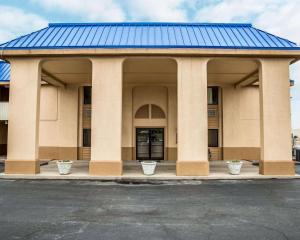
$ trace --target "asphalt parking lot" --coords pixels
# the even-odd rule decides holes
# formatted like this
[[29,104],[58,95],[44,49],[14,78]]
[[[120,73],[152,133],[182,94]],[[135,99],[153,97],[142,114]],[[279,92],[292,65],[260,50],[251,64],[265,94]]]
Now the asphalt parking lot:
[[41,240],[50,239],[106,239],[165,239],[198,239],[259,239],[300,239],[300,180],[218,181],[170,182],[155,182],[148,184],[140,184],[125,182],[120,183],[89,181],[58,181],[0,180],[0,239],[37,239]]

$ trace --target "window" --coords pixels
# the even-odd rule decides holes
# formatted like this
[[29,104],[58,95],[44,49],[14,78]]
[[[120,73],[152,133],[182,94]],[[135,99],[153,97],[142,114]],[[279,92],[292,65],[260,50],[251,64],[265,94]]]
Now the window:
[[9,88],[7,87],[0,87],[0,102],[8,102],[9,100]]
[[218,87],[208,87],[207,94],[208,100],[208,104],[211,105],[217,105],[218,103]]
[[149,117],[149,105],[144,105],[140,107],[137,111],[135,115],[135,118],[142,119],[148,119]]
[[159,106],[152,104],[147,104],[142,106],[136,111],[135,118],[140,119],[149,119],[150,117],[150,110],[151,112],[151,118],[154,119],[165,119],[166,117],[164,112]]
[[208,132],[208,147],[217,147],[219,146],[218,141],[218,129],[209,129]]
[[91,147],[91,129],[83,129],[83,147]]
[[217,117],[217,109],[208,109],[208,117]]
[[165,118],[165,114],[163,110],[158,106],[152,104],[151,107],[151,118],[154,119],[163,119]]
[[86,105],[90,105],[91,103],[91,86],[85,86],[84,89],[84,104]]

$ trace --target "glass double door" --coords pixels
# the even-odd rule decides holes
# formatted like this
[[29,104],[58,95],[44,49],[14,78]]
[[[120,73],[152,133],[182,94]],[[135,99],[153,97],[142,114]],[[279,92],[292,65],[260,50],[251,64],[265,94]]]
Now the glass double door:
[[137,128],[136,131],[136,159],[139,160],[163,160],[164,158],[164,129],[162,128]]

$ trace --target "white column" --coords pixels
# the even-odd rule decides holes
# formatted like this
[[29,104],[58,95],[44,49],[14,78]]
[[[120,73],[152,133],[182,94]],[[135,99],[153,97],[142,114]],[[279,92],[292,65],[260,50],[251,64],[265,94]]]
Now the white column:
[[289,66],[291,59],[260,59],[260,114],[261,148],[261,152],[260,173],[267,175],[290,175],[295,173],[294,169],[294,165],[292,161],[291,132],[291,122],[290,99],[289,72]]
[[176,169],[177,175],[209,175],[208,150],[208,134],[207,111],[207,66],[208,58],[177,58],[178,68],[178,147],[178,157]]
[[11,67],[10,93],[9,106],[8,144],[7,160],[5,166],[5,173],[10,174],[20,173],[25,174],[29,174],[38,173],[40,168],[38,159],[39,131],[40,92],[40,82],[41,76],[40,63],[40,59],[14,59],[10,61]]
[[122,137],[122,68],[123,58],[92,58],[92,117],[91,130],[92,134],[91,145],[91,156],[90,169],[89,167],[90,174],[97,175],[122,175],[121,147]]

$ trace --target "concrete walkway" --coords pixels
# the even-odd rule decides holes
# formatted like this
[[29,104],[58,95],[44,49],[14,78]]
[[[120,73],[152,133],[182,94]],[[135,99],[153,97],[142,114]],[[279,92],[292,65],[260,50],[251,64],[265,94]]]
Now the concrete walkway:
[[16,174],[6,175],[3,173],[0,174],[0,178],[11,179],[65,179],[69,180],[73,179],[78,180],[126,180],[132,181],[139,180],[139,181],[146,180],[190,180],[194,179],[198,180],[213,179],[268,179],[276,178],[281,179],[289,179],[300,178],[300,175],[288,176],[275,175],[269,176],[258,174],[258,166],[254,166],[250,161],[244,161],[243,167],[240,175],[231,175],[228,173],[227,166],[225,161],[210,161],[210,176],[176,176],[176,170],[175,162],[163,162],[158,164],[155,174],[151,176],[146,176],[143,174],[141,166],[135,161],[124,161],[124,171],[122,176],[93,176],[88,174],[88,161],[83,161],[79,160],[74,162],[71,174],[67,175],[59,175],[57,170],[56,161],[51,161],[46,165],[41,166],[41,174],[31,175]]

